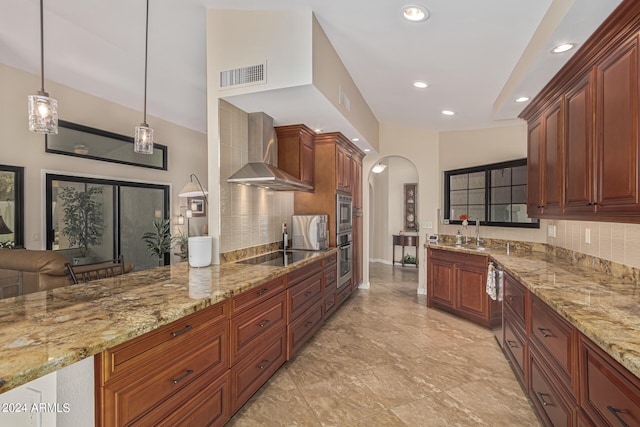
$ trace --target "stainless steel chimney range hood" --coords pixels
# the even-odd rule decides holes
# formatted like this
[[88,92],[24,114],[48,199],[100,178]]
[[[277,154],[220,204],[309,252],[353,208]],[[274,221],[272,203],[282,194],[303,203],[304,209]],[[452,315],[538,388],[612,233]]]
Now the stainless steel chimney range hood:
[[279,191],[290,191],[309,190],[314,188],[290,174],[277,168],[277,139],[273,124],[273,118],[262,112],[248,114],[248,163],[230,177],[226,182],[249,185],[253,185]]

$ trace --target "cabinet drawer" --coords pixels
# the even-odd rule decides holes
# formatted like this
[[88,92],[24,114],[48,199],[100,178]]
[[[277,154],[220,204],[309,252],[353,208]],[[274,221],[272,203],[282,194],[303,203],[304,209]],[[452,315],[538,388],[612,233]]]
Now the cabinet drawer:
[[318,273],[322,271],[322,260],[319,260],[312,263],[299,268],[287,274],[288,288],[296,285],[307,278]]
[[562,392],[554,386],[552,382],[544,373],[540,363],[531,352],[531,369],[529,394],[532,401],[545,425],[552,427],[561,427],[565,426],[569,427],[573,425],[573,415],[572,404],[567,402],[566,397],[563,397]]
[[142,336],[107,350],[102,355],[103,360],[102,385],[111,378],[131,371],[135,372],[147,367],[152,360],[156,364],[159,358],[170,355],[170,353],[184,349],[185,341],[189,340],[193,335],[197,335],[206,331],[218,322],[226,323],[225,312],[225,303],[219,303],[157,329]]
[[230,412],[229,369],[223,375],[212,375],[209,370],[188,387],[172,396],[160,406],[135,423],[139,425],[149,425],[169,427],[180,426],[222,426],[229,420]]
[[602,424],[614,426],[640,426],[640,382],[637,378],[586,338],[581,337],[580,344],[580,371],[584,378],[580,387],[581,405],[593,420],[595,424]]
[[[207,370],[213,375],[220,374],[228,369],[226,344],[227,322],[222,322],[206,334],[194,335],[182,343],[182,353],[171,354],[170,363],[156,363],[152,361],[146,366],[142,367],[137,371],[113,379],[105,384],[103,391],[105,412],[104,417],[106,426],[116,425],[121,426],[138,418],[157,405],[164,405],[164,400],[188,386],[192,383]],[[185,352],[186,347],[189,351]]]
[[503,299],[505,304],[511,308],[521,325],[524,327],[525,317],[525,301],[526,289],[516,280],[505,272],[504,290],[503,291],[504,295]]
[[337,256],[336,254],[325,257],[323,260],[323,267],[326,269],[335,268],[335,267],[337,263]]
[[325,296],[323,299],[323,320],[325,320],[335,311],[337,307],[336,300],[336,290],[325,294]]
[[291,358],[322,325],[322,306],[321,302],[318,302],[308,310],[294,322],[287,327],[288,337],[288,355],[287,360],[291,359]]
[[261,338],[265,337],[273,331],[278,330],[286,324],[286,310],[285,291],[260,304],[231,319],[230,324],[230,338],[231,354],[230,363],[232,364],[249,352],[253,347],[261,342]]
[[324,268],[324,275],[325,279],[324,282],[324,286],[325,294],[329,290],[334,290],[337,285],[337,267],[334,263],[333,268]]
[[524,369],[526,358],[526,341],[524,338],[524,331],[518,326],[518,322],[514,320],[514,315],[507,309],[504,314],[503,328],[504,334],[504,348],[509,358],[513,363],[516,373],[522,384],[525,384]]
[[351,290],[350,286],[346,285],[344,285],[337,291],[336,296],[336,308],[338,307],[348,299],[351,294]]
[[557,376],[570,391],[574,390],[573,382],[575,370],[574,345],[575,345],[574,328],[555,313],[536,297],[531,296],[531,330],[530,335],[531,341],[545,358]]
[[282,276],[243,292],[231,299],[231,317],[242,311],[254,306],[267,299],[275,295],[279,292],[285,289],[285,276]]
[[292,322],[308,308],[320,299],[322,295],[322,272],[320,271],[303,280],[296,285],[287,289],[287,293],[289,312],[289,322]]
[[231,369],[231,377],[232,413],[238,409],[271,377],[286,360],[286,348],[287,342],[283,327],[283,333],[279,335],[276,339],[269,344],[263,346],[258,350],[242,360]]

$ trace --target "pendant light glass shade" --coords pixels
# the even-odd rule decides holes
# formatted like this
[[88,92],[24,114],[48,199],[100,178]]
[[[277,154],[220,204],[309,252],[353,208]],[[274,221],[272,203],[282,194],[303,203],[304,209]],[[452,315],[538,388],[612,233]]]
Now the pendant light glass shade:
[[57,100],[50,97],[44,88],[44,36],[43,23],[44,19],[43,12],[43,0],[40,0],[40,41],[41,47],[40,51],[41,71],[41,89],[35,94],[28,96],[29,130],[36,133],[53,134],[58,134],[58,121]]
[[147,0],[146,9],[145,49],[145,64],[144,87],[144,117],[143,122],[135,128],[134,147],[134,152],[142,154],[153,154],[153,148],[154,138],[153,140],[154,130],[146,123],[147,101],[147,79],[148,57],[148,38],[149,16],[149,0]]
[[135,128],[134,149],[135,153],[148,154],[153,154],[153,139],[154,131],[147,123],[143,123]]
[[29,130],[33,132],[48,134],[58,134],[58,121],[57,100],[48,96],[49,95],[45,92],[40,91],[36,94],[28,96],[29,124]]

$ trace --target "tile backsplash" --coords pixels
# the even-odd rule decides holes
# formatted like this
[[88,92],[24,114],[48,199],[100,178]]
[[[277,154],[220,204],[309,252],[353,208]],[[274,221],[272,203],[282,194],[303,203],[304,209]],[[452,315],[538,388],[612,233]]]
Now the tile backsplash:
[[277,242],[281,239],[281,227],[283,220],[290,221],[294,205],[292,192],[279,192],[243,185],[226,183],[226,179],[248,162],[248,113],[220,99],[219,115],[220,125],[220,201],[221,229],[220,252],[223,253],[245,248]]
[[[490,238],[508,240],[514,240],[541,243],[580,253],[640,269],[640,224],[613,223],[603,222],[556,220],[541,220],[540,229],[524,229],[497,227],[481,227],[481,238]],[[439,227],[439,233],[453,235],[459,230],[465,236],[465,230],[459,225],[441,225]],[[467,230],[470,237],[475,238],[475,229],[471,224]],[[555,227],[555,237],[549,236],[549,227]],[[591,243],[586,243],[587,233]]]

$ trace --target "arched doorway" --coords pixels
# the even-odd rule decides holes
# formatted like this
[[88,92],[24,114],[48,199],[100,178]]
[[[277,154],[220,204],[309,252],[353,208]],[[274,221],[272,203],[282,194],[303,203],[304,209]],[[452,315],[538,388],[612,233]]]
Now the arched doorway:
[[414,274],[417,287],[418,282],[418,272],[416,266],[420,257],[420,247],[405,247],[405,267],[399,263],[402,259],[402,250],[401,246],[393,247],[394,235],[398,236],[402,233],[408,235],[417,235],[417,233],[406,229],[406,223],[407,215],[413,215],[415,222],[420,218],[420,201],[415,190],[412,209],[408,212],[408,207],[406,193],[407,185],[414,184],[419,185],[419,176],[418,171],[414,163],[405,157],[397,156],[387,156],[376,161],[374,165],[380,164],[386,166],[382,172],[376,174],[373,168],[369,170],[367,181],[369,197],[368,202],[369,219],[368,224],[368,259],[370,263],[378,263],[386,265],[392,268],[392,273],[410,269],[409,273]]

